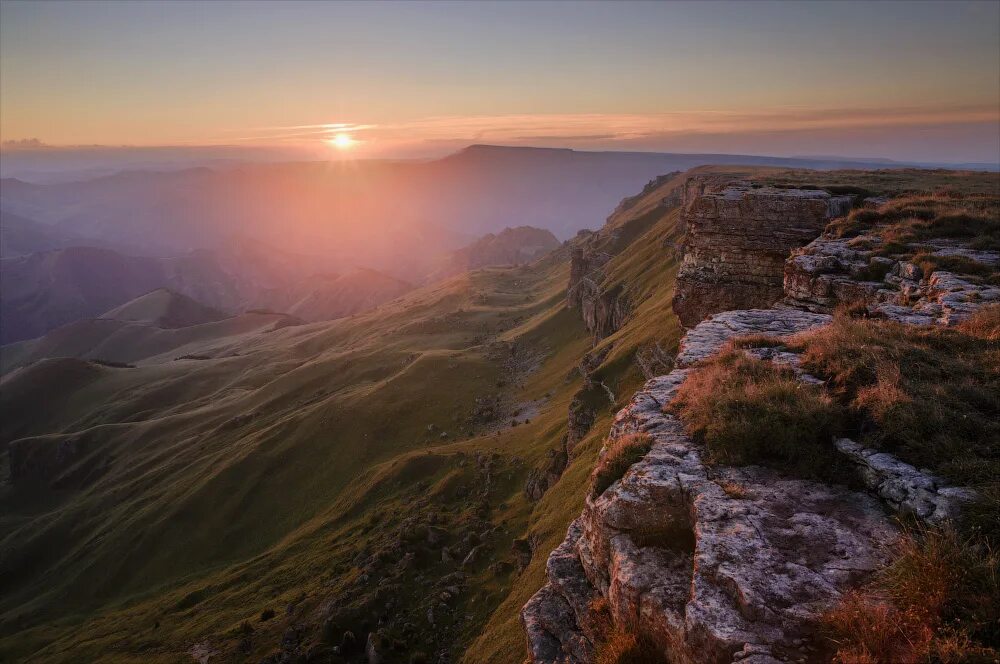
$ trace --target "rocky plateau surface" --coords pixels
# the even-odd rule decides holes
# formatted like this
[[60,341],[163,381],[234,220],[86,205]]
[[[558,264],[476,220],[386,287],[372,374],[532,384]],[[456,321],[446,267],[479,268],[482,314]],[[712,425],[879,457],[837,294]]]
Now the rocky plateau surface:
[[[920,266],[905,258],[896,258],[876,255],[876,251],[883,240],[874,234],[847,239],[822,237],[795,251],[785,265],[784,278],[785,304],[818,312],[829,312],[842,303],[863,303],[873,312],[905,323],[950,325],[965,319],[984,304],[1000,301],[1000,288],[953,272],[941,270],[925,275]],[[978,263],[1000,268],[1000,252],[975,250],[944,239],[928,243],[931,256],[960,256]]]
[[[816,637],[818,619],[847,590],[861,584],[886,563],[889,547],[898,533],[896,516],[906,514],[931,523],[952,519],[972,495],[890,455],[842,438],[833,444],[857,468],[858,489],[797,478],[758,466],[734,467],[706,465],[700,449],[673,415],[664,411],[694,365],[716,353],[733,337],[762,334],[780,339],[830,323],[835,304],[862,300],[873,310],[905,323],[950,324],[997,298],[996,289],[946,271],[923,276],[902,260],[886,264],[883,282],[858,281],[859,265],[870,265],[872,254],[819,234],[830,219],[846,213],[849,203],[814,191],[770,190],[735,185],[708,191],[696,181],[687,186],[688,249],[674,306],[682,322],[697,319],[682,341],[672,372],[650,379],[615,418],[607,443],[635,434],[650,436],[651,450],[599,496],[588,495],[583,511],[547,561],[547,583],[521,609],[530,662],[570,664],[591,663],[608,624],[625,625],[650,637],[671,662],[821,662],[830,660],[829,644]],[[791,366],[803,382],[821,382],[800,369],[797,355],[785,346],[744,350],[758,358]],[[963,251],[941,244],[942,251]],[[995,257],[976,256],[983,263]]]

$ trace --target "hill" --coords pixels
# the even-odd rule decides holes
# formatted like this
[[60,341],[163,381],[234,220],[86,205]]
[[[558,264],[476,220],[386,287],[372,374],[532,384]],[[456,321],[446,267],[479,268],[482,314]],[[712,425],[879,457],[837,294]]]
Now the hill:
[[371,309],[396,298],[413,289],[411,284],[372,269],[357,268],[345,274],[327,278],[319,277],[313,280],[316,284],[309,293],[289,308],[289,313],[304,320],[312,322],[336,319]]
[[[0,343],[8,343],[40,336],[57,327],[78,320],[96,317],[154,290],[165,289],[223,312],[232,312],[255,308],[286,308],[299,297],[310,266],[280,252],[267,250],[250,241],[231,241],[226,248],[215,251],[199,250],[178,256],[163,258],[129,255],[105,247],[75,246],[0,259]],[[173,304],[191,310],[190,303],[164,296],[162,301],[155,297],[145,302],[151,306]]]
[[504,266],[525,264],[533,261],[559,246],[559,240],[548,230],[525,226],[512,228],[506,228],[497,234],[489,233],[470,244],[452,252],[443,259],[444,265],[432,273],[426,280],[433,281],[469,270],[493,266]]
[[224,313],[202,304],[188,297],[164,288],[159,288],[104,313],[100,318],[118,320],[116,321],[145,323],[163,328],[178,328],[221,320],[226,317]]

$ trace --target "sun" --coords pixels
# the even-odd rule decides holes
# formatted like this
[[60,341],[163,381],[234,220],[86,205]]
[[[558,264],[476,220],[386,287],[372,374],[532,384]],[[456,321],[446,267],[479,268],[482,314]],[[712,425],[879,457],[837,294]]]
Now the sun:
[[330,145],[340,150],[345,150],[353,147],[356,141],[347,133],[338,133],[326,141]]

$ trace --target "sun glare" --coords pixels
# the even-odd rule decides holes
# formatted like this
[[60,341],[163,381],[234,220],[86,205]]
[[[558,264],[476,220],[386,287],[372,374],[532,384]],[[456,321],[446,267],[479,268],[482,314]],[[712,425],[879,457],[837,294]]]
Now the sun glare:
[[356,141],[348,134],[344,133],[337,133],[332,138],[327,139],[327,143],[340,150],[345,150],[351,148]]

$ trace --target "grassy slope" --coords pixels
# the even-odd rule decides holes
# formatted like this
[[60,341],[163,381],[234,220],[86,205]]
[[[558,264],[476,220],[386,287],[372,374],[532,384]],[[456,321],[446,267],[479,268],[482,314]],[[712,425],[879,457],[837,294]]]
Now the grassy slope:
[[[679,256],[668,248],[683,235],[678,222],[679,210],[675,208],[657,216],[642,233],[626,240],[608,266],[602,288],[608,290],[625,285],[634,309],[626,325],[599,343],[596,351],[610,346],[609,354],[593,374],[615,392],[616,403],[601,410],[589,434],[574,450],[570,463],[560,479],[532,508],[527,530],[538,539],[536,552],[529,566],[486,624],[481,635],[472,643],[463,660],[469,664],[513,662],[524,649],[524,636],[519,621],[519,610],[544,582],[546,557],[565,537],[566,526],[581,512],[591,472],[615,412],[628,401],[645,380],[632,361],[636,351],[650,343],[658,343],[667,350],[675,351],[682,331],[669,305]],[[685,176],[678,176],[663,183],[619,217],[609,218],[609,228],[617,228],[650,212],[657,202],[683,183]]]
[[[23,483],[2,486],[0,532],[5,573],[0,603],[2,659],[17,659],[43,648],[38,656],[55,661],[80,658],[177,660],[194,641],[218,635],[270,606],[282,606],[280,595],[305,593],[317,601],[337,592],[329,570],[346,567],[360,545],[356,522],[372,511],[391,516],[420,493],[415,483],[458,473],[457,460],[477,450],[500,451],[505,458],[522,457],[490,501],[507,505],[492,518],[518,528],[528,508],[521,491],[525,474],[562,435],[568,403],[580,380],[563,380],[590,344],[585,329],[562,305],[567,264],[553,259],[529,269],[483,271],[417,292],[376,312],[335,323],[293,327],[228,339],[229,351],[212,360],[165,361],[119,370],[71,360],[46,360],[5,378],[3,394],[4,440],[33,434],[60,440],[68,433],[91,442],[81,460],[58,476],[59,491]],[[497,337],[514,339],[548,356],[539,370],[524,379],[513,399],[527,401],[551,395],[532,422],[491,435],[452,442],[438,438],[436,431],[452,429],[473,410],[475,397],[496,392],[501,368],[483,343]],[[281,620],[257,630],[260,654],[280,641]],[[256,415],[245,423],[226,424],[248,412]],[[216,352],[218,339],[205,344]]]
[[[3,569],[19,571],[4,582],[0,611],[0,654],[13,660],[34,653],[53,662],[81,656],[120,660],[176,661],[193,643],[207,639],[221,650],[232,649],[234,628],[269,607],[280,609],[295,598],[307,615],[328,598],[350,591],[356,553],[377,545],[362,525],[376,513],[383,529],[403,518],[426,487],[476,481],[458,463],[476,452],[499,452],[508,471],[491,496],[491,521],[504,529],[493,559],[509,558],[509,540],[529,533],[539,538],[536,556],[523,577],[480,570],[469,583],[467,624],[457,627],[457,643],[468,642],[489,625],[467,655],[473,661],[505,661],[523,646],[516,611],[541,582],[545,556],[580,509],[586,480],[613,413],[643,380],[630,361],[636,348],[653,340],[673,348],[679,335],[668,306],[675,260],[663,248],[676,235],[676,212],[647,219],[617,244],[634,247],[608,265],[608,288],[625,283],[636,310],[631,325],[601,343],[614,346],[599,374],[619,395],[618,404],[607,404],[561,480],[537,505],[527,501],[521,489],[529,469],[543,464],[564,433],[568,404],[581,385],[574,369],[592,344],[577,315],[562,304],[569,269],[563,252],[527,268],[482,271],[417,291],[374,312],[342,321],[233,335],[207,333],[182,347],[185,353],[210,355],[213,359],[171,361],[177,350],[142,360],[138,369],[114,369],[71,360],[47,360],[5,377],[3,441],[34,434],[40,447],[78,436],[89,442],[83,458],[58,476],[59,491],[21,483],[1,489]],[[510,340],[545,356],[543,364],[508,390],[514,402],[546,399],[532,422],[488,435],[442,440],[436,434],[472,412],[475,396],[493,394],[502,369],[487,351],[492,339]],[[255,624],[254,653],[264,654],[278,642],[286,620]],[[469,505],[444,491],[437,507],[460,514]],[[650,211],[641,200],[613,225]],[[157,345],[142,337],[142,355]],[[253,419],[233,425],[233,418],[249,413]]]

